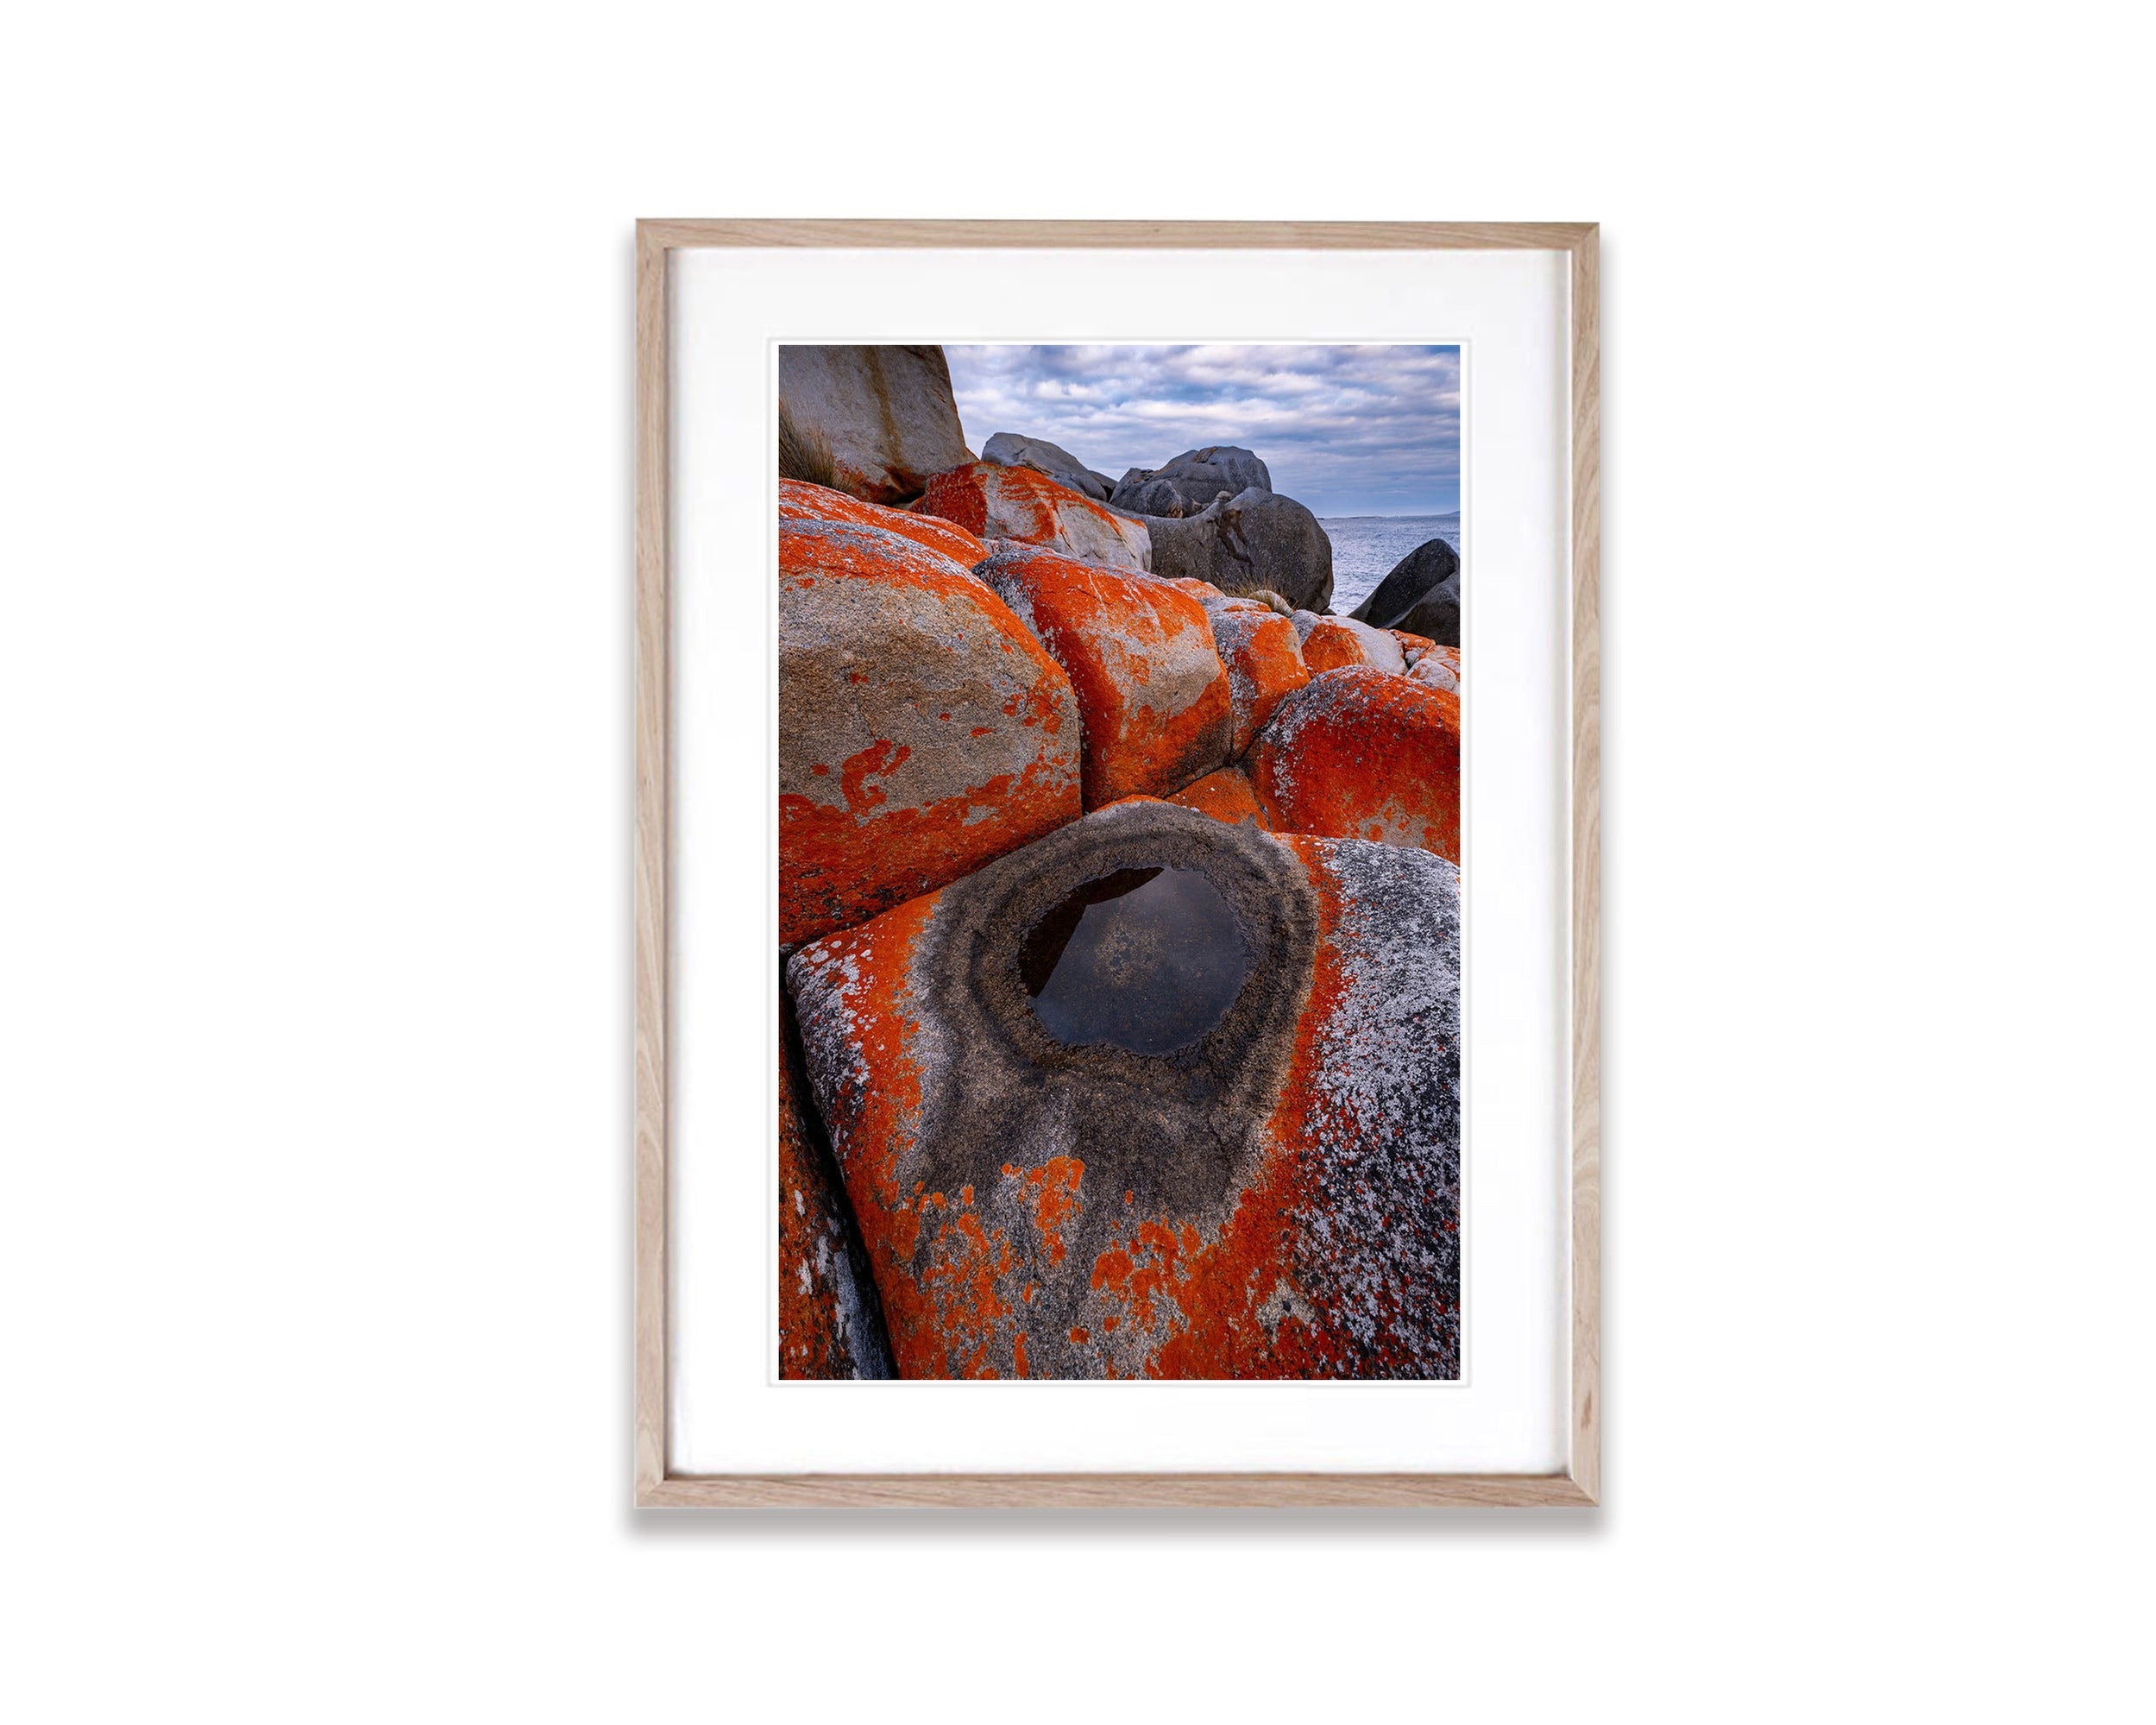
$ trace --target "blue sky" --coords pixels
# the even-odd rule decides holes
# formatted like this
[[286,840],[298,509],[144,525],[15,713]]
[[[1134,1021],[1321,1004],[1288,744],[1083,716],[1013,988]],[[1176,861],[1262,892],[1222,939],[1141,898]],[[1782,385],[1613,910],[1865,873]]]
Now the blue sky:
[[1181,451],[1216,443],[1251,448],[1267,463],[1275,488],[1322,515],[1445,513],[1459,508],[1460,349],[1456,347],[1370,346],[946,346],[965,438],[974,450],[1003,430],[1047,438],[1115,481],[1129,467],[1158,467]]

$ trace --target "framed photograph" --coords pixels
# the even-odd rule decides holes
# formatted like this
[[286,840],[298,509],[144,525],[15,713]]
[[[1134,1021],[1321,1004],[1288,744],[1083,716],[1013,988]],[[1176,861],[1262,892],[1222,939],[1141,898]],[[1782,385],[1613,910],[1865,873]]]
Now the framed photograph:
[[640,1505],[1589,1504],[1599,1501],[1597,230],[1592,225],[660,221],[638,224],[635,1495]]

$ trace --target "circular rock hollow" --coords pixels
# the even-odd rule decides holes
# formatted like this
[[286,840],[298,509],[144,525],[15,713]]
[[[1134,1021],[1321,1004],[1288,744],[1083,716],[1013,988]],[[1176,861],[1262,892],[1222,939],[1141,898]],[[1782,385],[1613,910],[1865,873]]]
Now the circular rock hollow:
[[1099,810],[946,888],[913,967],[924,1076],[921,1176],[934,1191],[984,1186],[1014,1158],[1033,1167],[1058,1154],[1079,1159],[1097,1187],[1188,1215],[1223,1199],[1249,1171],[1254,1135],[1278,1097],[1310,985],[1317,937],[1316,898],[1300,861],[1269,835],[1162,803],[1132,803]]

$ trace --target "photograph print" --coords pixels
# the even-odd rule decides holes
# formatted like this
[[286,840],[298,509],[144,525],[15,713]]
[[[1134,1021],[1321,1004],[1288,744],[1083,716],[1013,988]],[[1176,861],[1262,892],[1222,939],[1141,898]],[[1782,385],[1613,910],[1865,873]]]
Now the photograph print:
[[1461,1368],[1461,351],[1457,346],[781,346],[776,403],[779,1085],[776,1362],[782,1379],[1459,1379]]

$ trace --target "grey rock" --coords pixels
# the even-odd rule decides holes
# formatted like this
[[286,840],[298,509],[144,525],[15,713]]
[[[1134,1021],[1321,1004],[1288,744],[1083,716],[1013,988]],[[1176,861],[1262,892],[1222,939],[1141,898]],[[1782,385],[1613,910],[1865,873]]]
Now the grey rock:
[[1097,501],[1107,502],[1114,486],[1103,476],[1090,469],[1067,451],[1048,441],[1009,432],[998,432],[990,437],[983,447],[980,459],[996,465],[1028,467]]
[[1461,565],[1458,553],[1442,538],[1429,540],[1400,561],[1352,615],[1355,620],[1424,636],[1443,645],[1460,645]]
[[1202,513],[1224,492],[1231,497],[1253,488],[1269,493],[1273,488],[1266,464],[1250,450],[1230,446],[1212,446],[1180,454],[1159,469],[1131,469],[1116,487],[1110,500],[1116,506],[1143,515],[1181,519]]
[[785,346],[780,349],[780,417],[795,446],[814,449],[828,460],[828,475],[796,474],[876,503],[897,506],[919,497],[931,476],[973,460],[965,443],[944,351],[936,346]]
[[1353,634],[1361,646],[1365,662],[1374,668],[1390,674],[1404,674],[1407,669],[1402,647],[1391,633],[1351,618],[1334,617],[1330,621]]
[[[862,1228],[901,1371],[906,1376],[1309,1377],[1314,1357],[1331,1377],[1445,1378],[1459,1376],[1460,927],[1457,867],[1424,852],[1356,840],[1280,839],[1159,803],[1118,803],[967,876],[925,904],[801,949],[786,967],[817,1108]],[[1163,1055],[1118,1042],[1062,1041],[1047,1028],[1025,980],[1030,941],[1090,886],[1127,871],[1166,867],[1204,883],[1233,922],[1241,979],[1234,1003],[1199,1039]],[[1186,1252],[1141,1312],[1098,1269],[1145,1218],[1174,1237],[1216,1240],[1260,1201],[1267,1224],[1239,1237],[1236,1252]],[[1133,1012],[1153,1006],[1148,959],[1134,941],[1118,988]],[[1047,1223],[1038,1197],[1059,1165],[1072,1175]],[[883,1105],[901,1085],[917,1104]]]
[[1293,607],[1321,611],[1329,605],[1333,585],[1331,541],[1310,510],[1295,501],[1254,486],[1231,497],[1219,498],[1194,517],[1144,517],[1153,547],[1152,573],[1168,578],[1188,577],[1208,582],[1225,593],[1248,595],[1267,589],[1279,593]]

